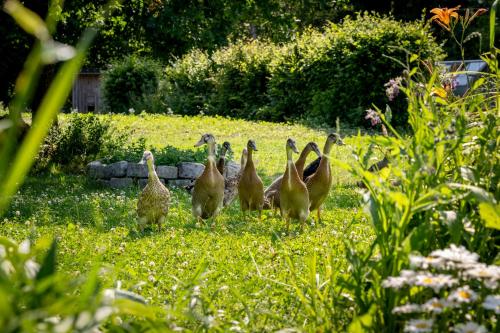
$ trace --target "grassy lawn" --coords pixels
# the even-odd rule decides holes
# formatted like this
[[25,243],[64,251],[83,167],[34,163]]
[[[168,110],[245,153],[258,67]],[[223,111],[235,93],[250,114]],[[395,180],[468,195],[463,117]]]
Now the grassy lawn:
[[[224,210],[212,231],[209,226],[197,225],[191,215],[189,195],[181,190],[174,190],[167,225],[160,230],[146,230],[143,234],[135,231],[135,210],[139,189],[135,188],[124,191],[101,188],[81,175],[56,174],[30,177],[14,199],[8,214],[0,225],[0,233],[19,241],[28,238],[59,237],[59,268],[75,276],[83,275],[97,264],[107,268],[103,274],[104,282],[110,286],[121,280],[122,288],[138,292],[154,305],[168,305],[178,298],[177,287],[192,276],[202,262],[207,265],[203,277],[197,281],[204,297],[212,298],[213,320],[243,331],[271,331],[287,327],[301,327],[308,330],[307,314],[291,286],[292,282],[301,283],[299,277],[307,277],[307,264],[314,255],[318,258],[318,268],[320,275],[333,260],[337,271],[346,269],[343,239],[351,239],[363,247],[372,236],[370,229],[361,212],[354,179],[337,167],[333,167],[334,183],[322,215],[324,221],[319,225],[309,224],[302,230],[294,224],[289,235],[284,235],[284,224],[279,217],[267,212],[260,223],[255,216],[245,223],[241,219],[238,202]],[[255,139],[259,151],[255,154],[257,168],[266,185],[285,170],[285,140],[289,137],[296,139],[299,149],[312,140],[323,146],[327,131],[315,130],[303,126],[234,120],[207,117],[143,116],[125,116],[113,115],[112,120],[117,133],[127,133],[130,142],[145,136],[148,146],[161,147],[168,144],[183,149],[191,148],[204,132],[212,132],[220,143],[226,140],[231,142],[237,160],[248,138]],[[334,146],[331,157],[349,162],[351,147],[358,138],[345,136],[346,146]],[[349,318],[348,309],[337,309],[342,312]],[[292,272],[288,258],[295,268]]]

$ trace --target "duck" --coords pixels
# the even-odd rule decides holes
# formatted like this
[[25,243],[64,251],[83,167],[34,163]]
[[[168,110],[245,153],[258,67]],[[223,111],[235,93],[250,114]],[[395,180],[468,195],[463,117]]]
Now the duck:
[[226,153],[229,151],[231,151],[231,147],[229,142],[225,141],[222,145],[222,146],[219,158],[217,162],[217,169],[225,178],[225,174],[226,168],[225,170],[226,162]]
[[[283,177],[283,175],[274,180],[265,191],[265,197],[266,203],[264,207],[266,209],[278,209],[280,206],[280,189]],[[315,142],[309,142],[304,148],[295,163],[295,167],[302,181],[303,179],[304,166],[309,153],[314,152],[318,157],[322,156],[318,146]]]
[[224,178],[217,168],[216,162],[215,151],[216,144],[215,137],[211,134],[208,133],[203,135],[199,141],[195,144],[195,148],[205,144],[208,146],[208,158],[203,172],[195,181],[192,193],[192,214],[197,220],[204,219],[215,218],[221,210],[224,196]]
[[[319,165],[321,160],[321,156],[318,156],[316,159],[309,164],[308,165],[304,170],[303,173],[303,179],[307,179],[310,176],[315,173]],[[344,145],[344,144],[343,140],[339,136],[337,141],[336,142],[337,145]]]
[[155,170],[153,154],[149,151],[145,151],[141,160],[139,163],[147,165],[148,171],[148,181],[139,197],[137,206],[138,222],[141,233],[144,229],[145,225],[150,224],[154,224],[161,225],[165,220],[168,214],[170,198],[170,193],[160,180]]
[[253,160],[253,152],[258,150],[254,140],[249,140],[247,143],[247,159],[238,184],[238,193],[242,212],[244,216],[247,211],[259,211],[259,220],[260,220],[264,202],[264,189],[262,180],[257,174]]
[[281,216],[286,222],[286,230],[288,233],[290,219],[296,219],[300,221],[302,228],[309,215],[309,193],[305,183],[303,182],[301,173],[299,173],[296,166],[293,162],[292,153],[298,153],[294,139],[289,138],[286,143],[287,165],[284,173],[279,191]]
[[335,133],[330,133],[327,138],[317,167],[314,173],[310,175],[304,180],[309,193],[310,206],[309,207],[310,213],[317,209],[317,215],[318,223],[321,219],[321,207],[328,195],[332,184],[333,179],[329,160],[329,156],[331,149],[334,144],[341,144],[340,136]]
[[230,205],[234,200],[238,193],[238,186],[241,175],[246,164],[248,153],[247,147],[242,150],[242,154],[240,162],[240,169],[236,175],[229,177],[225,177],[225,186],[224,193],[223,206],[226,207]]

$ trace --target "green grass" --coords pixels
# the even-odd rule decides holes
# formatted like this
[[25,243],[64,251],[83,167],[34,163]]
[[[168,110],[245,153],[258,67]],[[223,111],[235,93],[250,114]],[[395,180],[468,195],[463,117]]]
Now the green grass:
[[[208,265],[200,286],[203,295],[210,295],[226,285],[213,299],[213,308],[224,311],[215,316],[215,321],[226,327],[239,326],[245,331],[272,331],[287,327],[300,327],[310,331],[306,313],[289,282],[296,280],[285,259],[290,258],[300,275],[305,273],[305,268],[310,257],[317,254],[320,272],[325,271],[326,255],[331,255],[337,264],[335,270],[346,270],[342,240],[350,238],[363,247],[372,236],[370,229],[360,210],[358,194],[352,177],[333,166],[334,184],[322,215],[324,221],[319,225],[309,224],[302,230],[294,223],[288,236],[284,232],[284,223],[268,211],[260,223],[255,217],[244,223],[241,219],[238,202],[224,210],[218,219],[214,230],[205,225],[197,225],[191,215],[189,195],[182,190],[174,190],[168,221],[161,230],[147,230],[140,234],[135,229],[136,217],[135,210],[139,189],[133,188],[125,191],[104,189],[78,175],[54,174],[29,178],[14,199],[6,217],[0,225],[0,233],[16,240],[56,237],[60,239],[58,256],[60,270],[74,276],[80,276],[99,263],[111,269],[103,277],[106,285],[111,286],[119,280],[124,288],[134,290],[156,305],[171,304],[177,297],[174,286],[191,276],[203,260]],[[327,131],[316,130],[301,126],[206,117],[146,116],[115,116],[110,116],[117,133],[127,133],[131,142],[142,136],[147,138],[148,146],[161,147],[168,144],[181,149],[191,148],[204,132],[212,132],[220,142],[226,140],[231,142],[237,160],[247,140],[254,139],[259,150],[255,155],[258,171],[267,186],[277,174],[284,172],[285,160],[284,143],[289,136],[295,138],[300,149],[311,139],[323,146]],[[351,147],[357,138],[345,137],[346,146],[334,146],[331,156],[349,162]]]

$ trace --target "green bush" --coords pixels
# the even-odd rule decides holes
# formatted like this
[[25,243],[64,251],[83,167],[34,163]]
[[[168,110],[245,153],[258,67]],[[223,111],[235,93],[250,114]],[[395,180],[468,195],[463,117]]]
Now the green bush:
[[157,100],[153,97],[159,92],[159,83],[161,75],[161,66],[156,62],[147,58],[127,57],[112,64],[110,68],[103,73],[102,93],[104,101],[104,107],[106,111],[117,113],[127,113],[131,109],[137,112],[144,110],[151,112],[158,109],[152,107],[151,100]]
[[212,80],[213,70],[211,60],[207,53],[198,50],[194,50],[177,61],[171,66],[167,67],[165,71],[166,77],[166,101],[169,107],[176,113],[186,115],[194,115],[207,112],[208,100],[214,92],[214,86]]
[[36,163],[35,170],[39,171],[47,169],[51,165],[59,165],[71,171],[81,171],[91,161],[99,157],[105,157],[115,152],[123,143],[123,138],[119,136],[111,136],[110,122],[92,114],[75,114],[68,117],[68,121],[61,125],[54,126],[50,131],[39,153]]
[[[308,31],[294,43],[286,46],[280,58],[275,59],[269,90],[276,116],[282,119],[292,118],[303,115],[314,120],[332,125],[337,117],[352,124],[359,125],[364,123],[363,112],[373,104],[382,106],[388,102],[383,83],[402,74],[403,68],[393,58],[405,62],[408,53],[418,54],[421,59],[433,61],[440,58],[441,50],[430,33],[428,27],[421,22],[403,23],[390,18],[364,14],[354,18],[346,18],[340,25],[332,24],[322,32]],[[394,120],[398,125],[406,122],[404,107],[400,100]]]
[[267,93],[267,89],[270,75],[269,68],[269,64],[277,52],[277,47],[271,44],[257,41],[252,41],[246,43],[240,42],[218,51],[212,56],[214,71],[213,77],[214,87],[214,92],[210,101],[212,114],[250,119],[267,119],[258,111],[270,103]]
[[[187,55],[166,69],[167,85],[167,103],[174,113],[193,115],[200,112],[241,118],[280,121],[301,118],[306,118],[316,123],[334,124],[336,117],[355,125],[364,124],[363,112],[373,104],[382,105],[388,102],[384,85],[390,79],[402,74],[403,68],[391,58],[405,62],[408,53],[417,54],[423,59],[433,61],[443,56],[441,50],[423,22],[403,23],[392,18],[365,14],[353,18],[346,18],[340,25],[330,24],[324,31],[308,30],[289,44],[279,45],[259,41],[239,42],[217,51],[211,56],[196,50]],[[391,102],[393,109],[402,110],[394,115],[395,123],[401,124],[406,122],[405,101],[401,99]]]

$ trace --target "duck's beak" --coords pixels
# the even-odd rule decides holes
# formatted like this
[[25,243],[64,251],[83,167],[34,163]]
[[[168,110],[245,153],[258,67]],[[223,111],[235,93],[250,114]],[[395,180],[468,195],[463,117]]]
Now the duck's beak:
[[203,138],[201,138],[194,146],[194,147],[198,147],[204,145],[202,144],[206,144],[205,143]]
[[290,147],[294,153],[298,154],[299,152],[296,146],[295,142],[291,142],[290,145]]
[[146,159],[145,161],[144,155],[139,162],[138,164],[146,164]]

